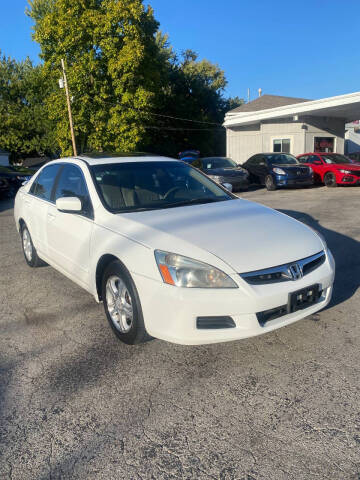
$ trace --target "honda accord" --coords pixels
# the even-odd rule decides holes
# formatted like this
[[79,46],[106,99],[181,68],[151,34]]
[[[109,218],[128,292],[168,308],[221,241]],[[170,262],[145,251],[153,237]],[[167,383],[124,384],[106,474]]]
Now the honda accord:
[[325,307],[330,301],[334,276],[334,260],[323,238],[312,229],[288,216],[266,207],[237,197],[192,166],[174,159],[151,156],[90,155],[56,160],[47,164],[18,191],[15,201],[15,222],[21,237],[25,260],[31,268],[46,262],[92,294],[97,302],[103,302],[109,324],[119,339],[128,344],[136,344],[153,337],[181,344],[205,344],[239,339],[259,335],[290,324]]

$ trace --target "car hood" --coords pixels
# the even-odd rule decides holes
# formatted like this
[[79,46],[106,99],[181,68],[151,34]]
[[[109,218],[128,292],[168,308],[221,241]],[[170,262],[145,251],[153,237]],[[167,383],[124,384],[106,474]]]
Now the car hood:
[[327,164],[327,166],[329,166],[334,167],[334,168],[339,170],[341,169],[356,170],[356,171],[360,170],[360,164],[346,163],[342,164]]
[[241,168],[217,168],[215,169],[204,169],[204,171],[207,175],[226,176],[230,177],[241,176],[247,176],[248,172],[245,170]]
[[240,273],[279,265],[313,255],[324,248],[320,238],[310,228],[288,216],[258,204],[240,199],[214,203],[141,212],[127,213],[112,215],[111,229],[151,248],[174,252],[196,259],[216,263],[214,256],[223,261],[236,272]]

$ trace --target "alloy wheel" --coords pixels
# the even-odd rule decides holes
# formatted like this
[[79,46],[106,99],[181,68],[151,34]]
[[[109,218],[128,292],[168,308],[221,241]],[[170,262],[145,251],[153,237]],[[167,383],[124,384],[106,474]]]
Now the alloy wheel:
[[107,308],[112,322],[116,329],[123,333],[129,332],[133,324],[133,318],[134,316],[131,296],[123,280],[118,275],[112,275],[107,279],[106,286],[106,298]]
[[28,228],[24,228],[22,233],[23,247],[26,258],[29,262],[31,262],[33,255],[33,250],[30,235],[28,230],[26,229]]

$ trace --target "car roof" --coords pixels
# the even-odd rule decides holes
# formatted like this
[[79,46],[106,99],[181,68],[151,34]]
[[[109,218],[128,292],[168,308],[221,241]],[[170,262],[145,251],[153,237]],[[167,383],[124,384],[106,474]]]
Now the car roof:
[[91,166],[96,165],[106,164],[113,163],[125,163],[148,162],[163,162],[168,161],[179,162],[183,163],[181,161],[170,157],[166,157],[157,155],[145,154],[135,153],[137,154],[130,153],[122,154],[116,153],[112,154],[104,153],[98,153],[94,154],[83,154],[71,157],[59,158],[53,162],[71,162],[75,160],[82,161],[86,163]]

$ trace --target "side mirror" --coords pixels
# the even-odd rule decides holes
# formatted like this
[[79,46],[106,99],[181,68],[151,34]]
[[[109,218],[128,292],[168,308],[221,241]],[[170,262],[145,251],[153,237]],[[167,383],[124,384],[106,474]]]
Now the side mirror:
[[228,183],[222,183],[222,186],[231,192],[233,191],[233,187],[232,184]]
[[78,197],[62,197],[56,200],[56,207],[58,210],[66,213],[79,212],[82,210],[82,206],[81,201]]

